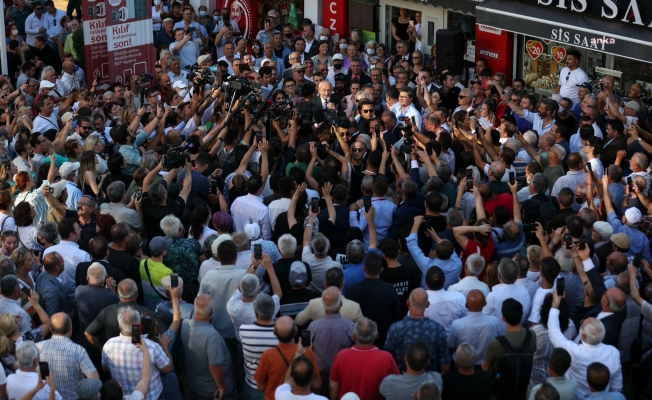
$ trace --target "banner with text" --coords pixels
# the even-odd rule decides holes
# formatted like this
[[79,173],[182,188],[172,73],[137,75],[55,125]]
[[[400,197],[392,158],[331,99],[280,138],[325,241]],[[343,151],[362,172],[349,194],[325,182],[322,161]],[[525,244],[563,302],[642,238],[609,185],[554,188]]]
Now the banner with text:
[[100,96],[100,102],[102,99],[101,94],[108,88],[111,81],[109,73],[109,64],[107,48],[106,21],[106,6],[104,2],[95,2],[95,0],[91,0],[84,2],[83,9],[83,19],[84,41],[86,68],[86,75],[88,88],[91,88],[93,80],[99,77],[99,84],[96,91]]
[[155,51],[153,44],[153,32],[151,14],[151,9],[148,2],[137,0],[107,0],[108,4],[106,16],[106,29],[108,60],[110,67],[109,75],[112,82],[119,82],[126,86],[129,75],[140,75],[144,73],[155,74]]

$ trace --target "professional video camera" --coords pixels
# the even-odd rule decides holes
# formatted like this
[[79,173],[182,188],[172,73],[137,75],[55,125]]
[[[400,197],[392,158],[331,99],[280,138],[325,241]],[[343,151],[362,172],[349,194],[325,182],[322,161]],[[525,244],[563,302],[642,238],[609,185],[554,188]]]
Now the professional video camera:
[[137,84],[143,83],[149,80],[155,79],[153,78],[155,77],[151,74],[146,73],[148,72],[142,72],[139,77],[135,82]]
[[408,131],[403,131],[403,127],[401,130],[403,133],[403,143],[400,149],[403,153],[408,154],[412,153],[412,145],[415,144],[414,135],[414,134],[411,129]]
[[212,85],[215,80],[215,73],[209,68],[211,67],[206,67],[202,69],[199,65],[195,64],[195,65],[190,66],[191,72],[189,76],[189,81],[194,82],[196,77],[201,74],[201,78],[198,83],[201,85]]
[[261,84],[257,82],[250,81],[249,79],[242,77],[232,77],[231,79],[223,82],[222,87],[225,92],[230,95],[234,94],[241,95],[245,95],[252,91],[261,89]]
[[291,118],[293,115],[293,110],[290,104],[286,101],[280,103],[273,103],[269,108],[269,117],[275,121],[281,120],[283,118]]
[[164,168],[169,171],[170,170],[183,167],[185,164],[186,160],[190,160],[190,153],[186,151],[188,150],[187,146],[178,146],[174,147],[170,147],[167,152],[165,156],[164,164]]

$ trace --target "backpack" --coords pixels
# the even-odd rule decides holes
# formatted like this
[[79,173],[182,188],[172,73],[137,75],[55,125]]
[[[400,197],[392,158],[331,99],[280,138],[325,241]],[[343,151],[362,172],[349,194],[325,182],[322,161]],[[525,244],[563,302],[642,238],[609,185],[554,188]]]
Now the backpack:
[[[539,218],[537,222],[540,222],[545,229],[546,225],[546,222],[553,219],[557,215],[558,211],[557,207],[551,199],[546,195],[546,201],[542,201],[535,198],[529,199],[536,204],[539,214]],[[530,222],[536,222],[534,221],[527,221]]]
[[515,350],[505,336],[499,336],[496,338],[505,350],[499,365],[494,381],[494,392],[499,399],[525,399],[533,365],[533,353],[530,352],[530,345],[532,337],[532,332],[527,328],[525,338],[519,349]]

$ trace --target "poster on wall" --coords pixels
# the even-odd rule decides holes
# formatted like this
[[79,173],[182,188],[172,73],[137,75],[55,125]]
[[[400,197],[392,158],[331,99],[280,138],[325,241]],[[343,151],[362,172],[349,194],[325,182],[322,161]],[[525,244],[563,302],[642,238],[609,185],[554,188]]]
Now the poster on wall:
[[99,84],[96,89],[100,102],[102,102],[102,94],[108,88],[111,81],[110,71],[107,47],[106,20],[106,5],[104,1],[89,0],[88,2],[84,2],[82,8],[83,19],[84,41],[86,68],[87,87],[90,88],[93,80],[99,77]]
[[543,53],[543,46],[541,42],[537,40],[528,40],[526,43],[526,50],[530,57],[534,60],[535,60],[540,57]]
[[153,45],[151,10],[147,2],[136,0],[107,0],[106,21],[106,44],[108,56],[110,82],[126,83],[129,75],[140,75],[144,73],[154,74],[155,52]]
[[254,39],[257,33],[256,27],[253,24],[254,18],[253,11],[250,0],[224,0],[217,3],[218,9],[227,8],[230,10],[230,19],[237,21],[241,33],[243,33],[243,37],[250,39]]
[[565,59],[566,55],[566,50],[563,46],[553,45],[555,46],[551,46],[551,55],[554,60],[558,63],[560,63]]

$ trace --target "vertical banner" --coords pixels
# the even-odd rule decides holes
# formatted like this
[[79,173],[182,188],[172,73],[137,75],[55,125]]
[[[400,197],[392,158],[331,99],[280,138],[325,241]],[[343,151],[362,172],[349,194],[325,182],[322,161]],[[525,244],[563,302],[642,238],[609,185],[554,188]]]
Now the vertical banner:
[[323,23],[323,27],[329,29],[332,35],[338,34],[341,37],[348,37],[350,33],[349,30],[349,1],[335,0],[323,0],[322,19]]
[[86,69],[87,87],[91,88],[93,80],[99,77],[99,84],[97,88],[100,102],[102,102],[102,98],[101,94],[108,88],[111,81],[107,48],[106,19],[106,5],[104,1],[89,0],[82,3],[84,42]]
[[241,34],[245,37],[249,39],[255,38],[258,31],[258,27],[254,25],[254,21],[257,21],[257,11],[256,7],[251,7],[251,0],[222,0],[217,3],[217,9],[221,9],[225,7],[230,10],[230,19],[236,21],[240,29]]
[[126,85],[128,77],[133,74],[138,75],[145,73],[155,75],[155,50],[153,46],[153,32],[151,14],[151,9],[146,1],[138,0],[108,0],[106,15],[106,29],[108,60],[110,67],[109,74],[111,82],[119,82]]

